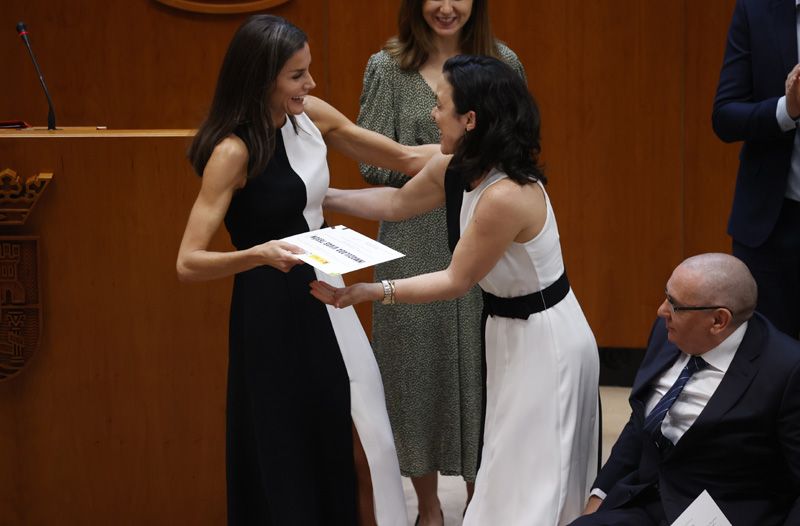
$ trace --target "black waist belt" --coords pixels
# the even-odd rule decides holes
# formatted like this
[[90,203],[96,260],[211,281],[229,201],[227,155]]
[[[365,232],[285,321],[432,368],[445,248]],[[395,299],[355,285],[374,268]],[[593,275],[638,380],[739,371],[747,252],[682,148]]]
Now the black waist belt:
[[484,291],[483,296],[485,313],[490,316],[497,316],[509,318],[526,319],[532,314],[543,311],[557,304],[566,296],[571,289],[565,271],[556,281],[544,289],[524,296],[505,298],[498,297]]

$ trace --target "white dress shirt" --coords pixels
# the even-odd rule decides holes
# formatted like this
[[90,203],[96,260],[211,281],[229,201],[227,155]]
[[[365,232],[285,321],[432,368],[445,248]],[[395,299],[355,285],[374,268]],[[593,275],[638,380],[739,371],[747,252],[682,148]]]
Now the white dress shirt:
[[[708,366],[698,371],[690,378],[664,418],[661,425],[661,433],[675,445],[696,420],[718,387],[732,360],[743,338],[747,325],[746,321],[716,347],[701,355]],[[652,385],[652,391],[647,400],[645,414],[649,414],[674,383],[690,358],[689,354],[681,353],[679,357],[669,369],[665,370]]]
[[[698,371],[690,378],[662,421],[661,433],[675,445],[696,420],[721,382],[730,365],[745,334],[748,323],[746,321],[717,346],[701,355],[708,366]],[[645,415],[649,414],[674,383],[690,358],[687,353],[680,353],[678,359],[651,384],[651,392],[648,396],[645,408]],[[590,494],[605,499],[606,494],[598,488],[593,488]]]
[[[800,201],[800,133],[796,133],[794,142],[794,146],[791,158],[790,170],[785,197],[792,199],[796,201]],[[776,111],[776,117],[780,128],[784,131],[788,131],[797,127],[799,125],[789,115],[786,109],[785,95],[778,100]],[[800,19],[797,19],[797,28],[798,56],[800,56]],[[800,6],[800,0],[796,0],[796,6]]]

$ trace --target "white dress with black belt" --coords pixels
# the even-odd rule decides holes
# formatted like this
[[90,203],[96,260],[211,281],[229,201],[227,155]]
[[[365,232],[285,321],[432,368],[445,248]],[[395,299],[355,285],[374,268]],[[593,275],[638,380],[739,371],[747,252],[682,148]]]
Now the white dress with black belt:
[[[599,363],[596,341],[571,288],[558,303],[525,319],[489,316],[486,323],[486,408],[484,441],[474,496],[464,518],[464,526],[504,525],[553,526],[566,524],[580,515],[597,470],[598,452],[598,385]],[[554,284],[564,272],[557,224],[546,192],[547,216],[543,229],[535,238],[525,243],[512,243],[492,270],[478,283],[484,291],[502,298],[525,296]],[[507,176],[493,169],[475,190],[464,192],[460,223],[462,233],[468,227],[476,205],[486,188]]]

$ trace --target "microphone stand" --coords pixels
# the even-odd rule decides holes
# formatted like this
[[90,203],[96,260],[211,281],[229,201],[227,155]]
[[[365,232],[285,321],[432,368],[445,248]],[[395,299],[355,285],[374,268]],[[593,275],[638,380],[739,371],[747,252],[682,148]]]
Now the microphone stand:
[[52,101],[42,73],[31,47],[26,26],[22,21],[17,24],[17,31],[25,44],[32,61],[34,65],[47,100],[48,104],[48,130],[56,130],[56,122],[54,109]]

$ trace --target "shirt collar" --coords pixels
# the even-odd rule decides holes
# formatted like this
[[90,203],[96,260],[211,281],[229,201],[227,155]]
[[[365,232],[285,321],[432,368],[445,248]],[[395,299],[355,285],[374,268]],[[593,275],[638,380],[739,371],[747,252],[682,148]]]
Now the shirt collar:
[[720,344],[700,356],[706,362],[715,369],[724,373],[726,372],[736,353],[736,352],[742,341],[749,322],[745,322],[740,326],[724,340]]

